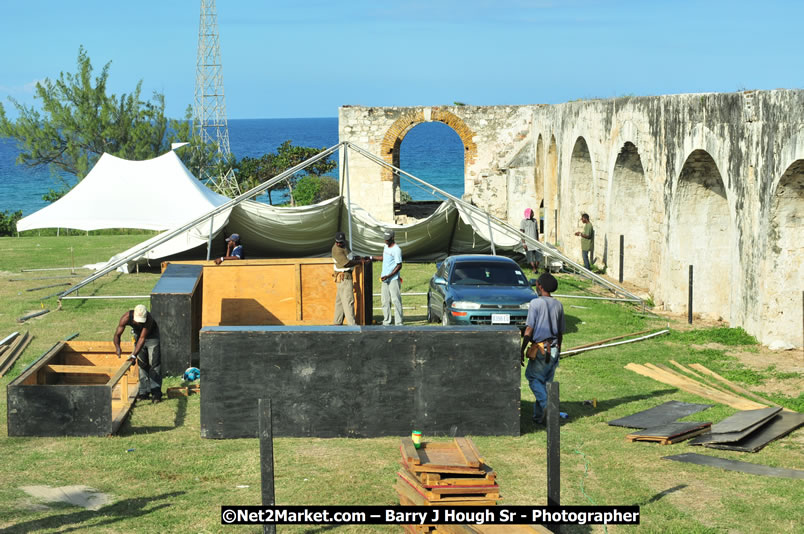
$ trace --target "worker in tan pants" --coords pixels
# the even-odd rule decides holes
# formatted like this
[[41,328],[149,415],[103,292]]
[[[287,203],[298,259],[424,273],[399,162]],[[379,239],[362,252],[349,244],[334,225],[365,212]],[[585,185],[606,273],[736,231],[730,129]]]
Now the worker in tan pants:
[[335,236],[335,243],[332,249],[332,255],[334,263],[334,271],[333,275],[336,285],[335,305],[333,325],[342,325],[345,319],[346,325],[355,325],[354,308],[354,297],[352,268],[361,263],[362,258],[352,256],[351,252],[346,243],[346,238],[344,232],[337,232]]

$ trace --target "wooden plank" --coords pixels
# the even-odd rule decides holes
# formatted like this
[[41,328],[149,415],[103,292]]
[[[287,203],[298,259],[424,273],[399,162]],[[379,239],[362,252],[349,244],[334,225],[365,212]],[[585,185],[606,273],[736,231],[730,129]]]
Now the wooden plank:
[[726,398],[731,398],[735,403],[744,402],[754,406],[754,408],[740,408],[745,410],[754,409],[765,408],[767,405],[759,405],[740,396],[727,391],[721,390],[696,381],[688,377],[682,375],[671,370],[665,366],[662,368],[647,362],[646,367],[656,370],[662,371],[680,380],[685,381],[692,387],[703,388],[703,390],[711,392],[715,394],[722,395]]
[[402,438],[401,451],[403,458],[408,463],[414,465],[418,465],[422,463],[417,450],[411,438],[406,436],[406,438]]
[[495,485],[496,474],[490,467],[484,464],[482,467],[487,469],[486,476],[459,475],[447,476],[443,476],[439,473],[419,472],[413,471],[408,464],[401,460],[400,466],[406,470],[420,482],[422,486],[429,488],[437,488],[461,486],[479,487],[484,486],[488,487]]
[[0,366],[0,377],[5,375],[13,366],[14,364],[27,347],[31,340],[31,337],[27,331],[22,337],[18,337],[6,353]]
[[397,478],[394,488],[400,496],[404,497],[414,505],[419,506],[493,506],[497,505],[497,501],[488,499],[484,500],[454,501],[431,501],[427,499],[408,484]]
[[[477,494],[481,495],[488,494],[499,494],[499,485],[495,483],[474,485],[425,485],[417,475],[402,465],[402,469],[397,474],[408,481],[424,493],[430,492],[434,495],[463,494]],[[428,496],[431,500],[435,498]]]
[[733,395],[733,393],[723,388],[711,383],[707,380],[702,377],[700,380],[684,375],[672,369],[666,365],[659,363],[655,364],[650,364],[676,376],[693,381],[705,387],[707,387],[725,394],[728,395]]
[[296,321],[301,322],[303,319],[302,305],[304,298],[304,293],[302,290],[302,272],[300,264],[296,264],[295,266],[295,277],[294,277],[296,293]]
[[55,345],[47,352],[41,356],[38,360],[31,365],[18,377],[11,382],[8,386],[24,384],[29,385],[36,384],[37,382],[38,371],[56,354],[65,346],[65,342],[60,342]]
[[45,370],[49,372],[60,373],[101,374],[112,376],[118,371],[119,367],[103,366],[71,365],[60,365],[50,364],[45,367]]
[[472,441],[467,438],[463,437],[454,438],[455,444],[465,463],[470,466],[475,467],[480,467],[481,461],[475,453],[475,448],[468,444]]
[[613,341],[629,337],[636,336],[649,333],[653,331],[653,329],[650,329],[642,331],[613,337],[578,346],[567,349],[565,352],[573,351],[587,348],[592,347]]
[[632,363],[628,363],[625,368],[647,377],[699,396],[742,410],[763,408],[764,406],[742,398],[731,395],[727,395],[702,385],[690,379],[681,379],[656,367],[651,368],[649,364],[643,365]]
[[[730,381],[724,377],[700,364],[694,363],[689,366],[692,367],[724,383],[735,391],[767,405],[768,404],[779,407],[779,405],[761,397],[742,387]],[[784,409],[788,411],[793,411],[788,409]]]
[[689,374],[702,381],[705,381],[704,377],[700,375],[694,371],[688,368],[676,361],[671,359],[669,362],[670,363],[678,368],[683,371]]

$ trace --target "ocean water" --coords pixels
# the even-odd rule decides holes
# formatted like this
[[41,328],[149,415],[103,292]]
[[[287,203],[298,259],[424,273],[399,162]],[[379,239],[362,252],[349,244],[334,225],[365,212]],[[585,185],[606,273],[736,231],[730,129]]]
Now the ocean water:
[[[458,135],[449,127],[439,122],[419,124],[407,134],[400,147],[400,165],[402,169],[458,197],[463,194],[463,145]],[[241,119],[229,121],[230,150],[237,157],[257,157],[275,150],[284,141],[291,140],[294,145],[327,148],[338,143],[338,118],[301,118],[297,119]],[[71,185],[76,183],[75,177],[66,173],[54,174],[47,168],[27,168],[14,163],[19,153],[14,139],[0,139],[0,211],[22,211],[26,216],[46,206],[47,202],[40,198],[51,189],[61,189],[61,179]],[[410,194],[414,200],[438,200],[428,191],[422,190],[403,177],[401,187]],[[272,194],[274,203],[282,202],[282,195]],[[337,177],[337,170],[331,174]]]

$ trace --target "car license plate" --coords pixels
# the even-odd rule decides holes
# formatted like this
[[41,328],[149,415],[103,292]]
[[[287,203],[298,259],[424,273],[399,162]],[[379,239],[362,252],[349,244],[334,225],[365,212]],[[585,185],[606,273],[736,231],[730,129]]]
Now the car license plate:
[[492,314],[491,321],[492,324],[510,324],[510,314]]

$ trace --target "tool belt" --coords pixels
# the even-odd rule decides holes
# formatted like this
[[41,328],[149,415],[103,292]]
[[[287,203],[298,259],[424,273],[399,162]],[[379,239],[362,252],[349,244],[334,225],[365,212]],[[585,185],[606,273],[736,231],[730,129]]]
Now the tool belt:
[[544,357],[544,361],[547,362],[550,356],[551,352],[551,341],[550,339],[539,342],[532,342],[527,350],[526,355],[529,360],[536,360],[540,355]]
[[350,272],[334,272],[332,276],[333,276],[335,283],[339,283],[345,280],[351,280],[352,278],[352,273]]

